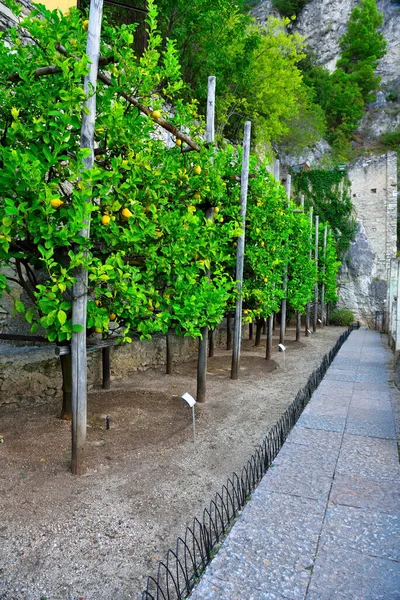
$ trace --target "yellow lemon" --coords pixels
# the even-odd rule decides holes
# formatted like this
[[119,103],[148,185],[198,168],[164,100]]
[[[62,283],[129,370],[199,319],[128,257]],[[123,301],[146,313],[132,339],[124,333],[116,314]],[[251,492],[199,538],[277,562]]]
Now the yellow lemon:
[[50,201],[51,206],[56,209],[57,209],[63,205],[65,203],[59,198],[55,198]]
[[101,223],[105,226],[108,226],[111,220],[109,215],[105,214],[104,214],[101,219]]
[[133,214],[127,207],[123,208],[121,212],[122,216],[126,219],[130,219],[129,218],[134,215]]
[[201,173],[201,167],[198,165],[197,164],[194,168],[194,170],[195,174],[200,175]]
[[244,309],[246,310],[243,310],[243,314],[246,315],[248,314],[248,310]]
[[152,112],[151,115],[153,119],[160,119],[161,117],[161,112],[160,110],[156,110]]
[[182,140],[179,138],[177,138],[175,142],[176,144],[176,145],[180,147],[182,144]]
[[110,321],[114,321],[116,319],[116,315],[115,313],[111,313],[109,316]]
[[219,213],[219,207],[215,207],[214,209],[214,213],[217,214]]
[[86,30],[88,30],[89,20],[85,20],[83,23],[83,26],[84,30],[88,31]]
[[268,282],[268,278],[266,277],[265,276],[263,280],[265,284],[266,283]]
[[102,333],[102,329],[100,328],[95,328],[95,333],[100,334]]
[[261,241],[260,245],[263,247],[264,247],[265,243],[264,241]]

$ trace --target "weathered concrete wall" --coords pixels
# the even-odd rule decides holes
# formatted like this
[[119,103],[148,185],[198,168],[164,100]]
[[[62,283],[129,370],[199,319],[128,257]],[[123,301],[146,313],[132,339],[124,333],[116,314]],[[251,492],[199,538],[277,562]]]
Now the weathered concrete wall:
[[386,310],[386,304],[390,259],[396,257],[397,247],[397,155],[393,151],[378,157],[361,158],[349,169],[349,176],[352,186],[352,199],[358,224],[358,231],[348,253],[343,262],[339,285],[341,305],[353,311],[358,320],[373,326],[376,312]]

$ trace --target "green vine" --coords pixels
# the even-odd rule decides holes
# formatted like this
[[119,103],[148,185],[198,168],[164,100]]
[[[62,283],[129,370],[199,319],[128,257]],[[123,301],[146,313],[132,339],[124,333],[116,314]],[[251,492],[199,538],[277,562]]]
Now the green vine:
[[340,258],[345,253],[354,237],[356,229],[356,223],[353,214],[353,208],[350,195],[350,182],[345,172],[335,169],[333,170],[319,170],[303,171],[294,175],[294,188],[298,195],[304,194],[306,211],[313,207],[314,213],[320,217],[320,222],[328,222],[337,246],[337,251]]

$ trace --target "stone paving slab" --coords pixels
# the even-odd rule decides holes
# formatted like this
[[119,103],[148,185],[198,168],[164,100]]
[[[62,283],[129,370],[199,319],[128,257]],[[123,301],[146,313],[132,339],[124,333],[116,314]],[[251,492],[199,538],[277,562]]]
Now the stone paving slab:
[[352,333],[339,352],[274,462],[258,487],[192,596],[197,600],[400,600],[400,470],[391,397],[399,393],[389,382],[390,372],[385,366],[391,355],[383,344],[379,333],[365,330],[359,330]]
[[400,561],[400,516],[398,512],[392,514],[346,506],[329,506],[326,513],[320,543],[321,548],[328,550],[332,547],[339,547],[345,550],[350,550],[391,560]]
[[[312,580],[306,598],[308,600],[400,600],[400,565],[395,562],[350,551],[344,552],[342,548],[333,548],[327,551],[320,549],[318,553],[312,575]],[[262,596],[258,596],[257,600],[262,600]]]
[[364,477],[356,475],[344,475],[336,474],[334,479],[329,501],[333,505],[344,505],[384,512],[400,512],[400,481],[392,480],[380,480],[369,477]]
[[[247,600],[256,591],[259,595],[254,598],[304,598],[310,578],[310,567],[313,561],[325,507],[324,503],[296,497],[266,492],[258,488],[243,513],[240,520],[228,536],[229,544],[225,544],[213,560],[207,572],[207,578],[212,580],[216,573],[220,584],[210,595],[202,598],[229,599],[236,597]],[[296,523],[292,518],[293,513],[297,515]]]
[[392,480],[400,476],[400,471],[398,459],[398,454],[396,441],[344,434],[343,441],[336,469],[336,473],[341,474],[360,475],[377,479]]

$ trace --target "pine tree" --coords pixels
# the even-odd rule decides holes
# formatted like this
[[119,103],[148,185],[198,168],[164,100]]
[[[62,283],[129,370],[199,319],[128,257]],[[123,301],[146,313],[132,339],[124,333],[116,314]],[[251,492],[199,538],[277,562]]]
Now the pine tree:
[[372,101],[375,96],[374,92],[378,89],[380,80],[374,73],[379,60],[386,54],[386,42],[383,35],[377,31],[383,20],[383,15],[377,11],[376,0],[361,0],[360,5],[355,7],[351,13],[346,32],[340,39],[341,57],[336,66],[350,75],[353,82],[357,84],[361,90],[364,101]]

